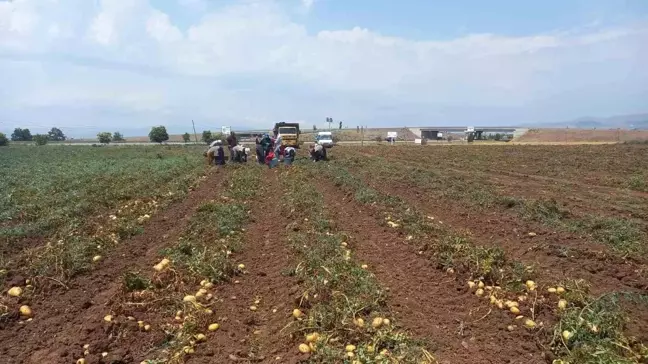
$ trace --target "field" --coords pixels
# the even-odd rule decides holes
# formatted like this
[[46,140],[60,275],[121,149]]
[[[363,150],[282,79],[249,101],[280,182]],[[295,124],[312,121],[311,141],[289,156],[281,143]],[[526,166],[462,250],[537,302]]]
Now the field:
[[469,145],[333,147],[329,162],[313,163],[302,155],[291,168],[270,169],[254,164],[216,168],[205,166],[201,147],[169,146],[95,147],[0,147],[0,356],[3,363],[469,363],[646,363],[648,354],[648,144],[615,144],[611,145]]

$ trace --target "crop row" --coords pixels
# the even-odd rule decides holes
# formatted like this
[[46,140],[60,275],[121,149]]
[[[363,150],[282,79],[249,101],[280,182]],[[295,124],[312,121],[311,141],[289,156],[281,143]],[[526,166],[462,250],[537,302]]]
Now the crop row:
[[300,258],[300,262],[291,272],[299,277],[303,291],[299,307],[293,313],[295,320],[293,326],[294,331],[305,338],[299,348],[303,353],[309,353],[311,362],[383,363],[431,363],[436,361],[422,345],[397,328],[390,317],[390,311],[385,302],[386,294],[366,265],[361,265],[354,261],[352,248],[348,243],[348,236],[337,229],[326,213],[322,195],[310,186],[311,177],[303,169],[295,168],[284,172],[284,176],[292,181],[292,188],[287,191],[283,214],[294,221],[289,227],[288,241]]
[[438,196],[440,195],[449,200],[461,201],[476,209],[499,208],[509,211],[524,219],[541,223],[552,228],[589,236],[593,241],[607,245],[619,255],[640,258],[646,251],[645,241],[648,237],[644,231],[644,227],[637,219],[585,214],[577,216],[559,204],[556,200],[536,199],[505,195],[497,191],[486,181],[474,175],[469,178],[448,173],[441,173],[425,168],[413,167],[395,162],[389,162],[380,158],[365,159],[349,157],[336,160],[336,162],[348,168],[364,171],[370,178],[379,177],[383,180],[403,181]]
[[[647,357],[648,350],[643,344],[625,336],[622,330],[629,317],[621,310],[621,302],[625,299],[647,300],[642,295],[613,293],[598,297],[588,295],[588,285],[585,281],[552,282],[536,283],[533,277],[542,272],[534,272],[534,268],[509,259],[503,250],[497,247],[486,247],[475,244],[468,237],[458,233],[413,208],[397,197],[385,195],[369,187],[338,163],[325,165],[315,165],[310,167],[313,176],[326,176],[333,180],[336,186],[353,195],[357,202],[370,206],[383,214],[384,219],[381,223],[390,228],[401,230],[408,235],[406,239],[422,249],[420,253],[426,253],[438,268],[465,276],[471,289],[478,296],[487,299],[491,305],[510,311],[516,319],[512,322],[522,322],[528,330],[537,330],[539,335],[560,359],[556,359],[556,363],[639,363]],[[509,325],[509,329],[514,329],[515,325]],[[546,325],[538,319],[546,320]]]
[[[0,157],[0,169],[4,177],[0,181],[0,189],[7,192],[0,195],[0,283],[13,267],[24,266],[19,273],[29,276],[43,276],[66,280],[91,268],[93,262],[101,259],[105,252],[121,241],[141,231],[143,225],[152,215],[171,202],[183,198],[204,170],[201,159],[194,156],[192,149],[176,148],[94,148],[79,147],[72,148],[35,148],[13,148]],[[26,251],[15,250],[26,245]]]
[[122,278],[122,293],[111,309],[109,326],[114,330],[122,330],[126,327],[144,334],[152,333],[158,343],[147,355],[149,358],[142,363],[176,363],[183,362],[198,350],[200,346],[218,331],[221,325],[214,314],[213,307],[222,303],[223,298],[217,296],[216,288],[219,283],[229,281],[233,276],[245,273],[245,265],[235,263],[235,254],[244,248],[244,228],[248,220],[250,200],[254,198],[260,170],[255,168],[238,168],[231,172],[225,188],[218,198],[201,204],[178,240],[160,252],[160,260],[148,272],[127,272]]

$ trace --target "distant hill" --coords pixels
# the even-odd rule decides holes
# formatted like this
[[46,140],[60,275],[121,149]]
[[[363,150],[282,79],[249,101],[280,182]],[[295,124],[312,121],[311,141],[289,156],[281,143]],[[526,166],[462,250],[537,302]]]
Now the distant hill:
[[562,128],[601,129],[648,129],[648,113],[623,115],[607,117],[584,117],[562,122],[540,123],[536,123],[529,125],[530,127],[553,128]]

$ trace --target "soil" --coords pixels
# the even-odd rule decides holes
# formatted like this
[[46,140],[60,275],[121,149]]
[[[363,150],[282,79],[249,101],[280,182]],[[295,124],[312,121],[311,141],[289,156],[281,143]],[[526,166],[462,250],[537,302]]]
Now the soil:
[[488,303],[469,292],[464,280],[452,274],[447,274],[436,269],[428,258],[419,255],[414,247],[399,233],[376,225],[382,216],[372,216],[375,212],[369,207],[361,207],[354,202],[352,196],[346,196],[329,183],[323,183],[319,186],[324,195],[327,206],[336,206],[331,211],[338,228],[348,233],[352,237],[350,246],[359,262],[366,263],[382,285],[389,288],[388,304],[393,310],[395,322],[413,333],[415,337],[428,342],[436,350],[434,354],[441,363],[542,363],[551,356],[537,344],[536,337],[518,326],[512,333],[507,330],[507,326],[515,323],[510,314],[499,310],[490,310]]
[[[361,204],[328,181],[320,179],[315,187],[323,194],[333,225],[350,236],[349,246],[359,264],[367,264],[369,270],[389,293],[387,302],[395,324],[426,344],[440,363],[550,363],[554,357],[546,346],[555,315],[551,312],[537,311],[536,321],[545,323],[543,328],[529,332],[507,311],[498,310],[470,292],[466,284],[467,277],[459,273],[442,271],[398,230],[382,226],[383,216],[378,207]],[[184,199],[155,214],[145,226],[143,233],[121,243],[92,270],[65,283],[49,280],[36,283],[43,289],[31,297],[11,300],[14,305],[28,304],[36,314],[32,322],[20,322],[16,314],[0,324],[0,363],[73,363],[82,356],[84,344],[89,344],[93,354],[86,356],[88,363],[138,363],[158,352],[167,339],[161,331],[116,330],[102,321],[122,292],[122,275],[128,271],[149,271],[159,258],[159,251],[178,240],[200,203],[216,198],[227,180],[228,169],[214,169],[200,185]],[[220,302],[213,307],[215,321],[222,325],[218,331],[207,333],[209,339],[185,360],[189,363],[300,363],[308,358],[295,350],[301,340],[291,329],[291,313],[301,293],[300,281],[286,273],[299,262],[286,242],[288,222],[281,216],[280,195],[286,184],[279,179],[279,170],[262,169],[264,184],[245,227],[243,249],[232,256],[236,262],[245,264],[245,273],[215,287],[215,295]],[[606,247],[592,243],[588,238],[552,229],[538,223],[523,220],[501,209],[474,210],[460,203],[436,198],[433,192],[424,187],[402,182],[378,180],[370,172],[352,171],[369,185],[383,193],[400,197],[420,210],[454,229],[467,233],[477,244],[502,248],[511,259],[535,265],[540,285],[562,279],[584,278],[592,283],[595,294],[622,290],[643,293],[648,292],[648,277],[645,264],[615,257]],[[648,342],[648,310],[639,305],[633,308],[633,322],[629,323],[628,333]],[[133,307],[132,312],[150,323],[168,320],[161,313],[141,307]],[[524,176],[503,176],[499,186],[514,189],[517,182],[505,183],[507,178],[524,183]],[[596,194],[625,193],[613,184],[602,189],[592,186]],[[556,182],[537,175],[530,183]],[[584,208],[601,208],[596,204],[587,205],[587,199],[581,199]],[[631,197],[644,198],[643,192],[633,191]],[[585,186],[573,184],[574,191]],[[508,325],[516,325],[512,332],[507,329]],[[23,277],[10,277],[21,282]],[[109,353],[103,359],[100,352]],[[134,323],[123,322],[124,327]]]
[[513,141],[520,142],[587,142],[620,142],[640,140],[648,140],[648,131],[642,130],[608,129],[610,130],[600,129],[531,129],[526,133]]
[[[364,180],[367,184],[384,193],[402,198],[416,208],[459,231],[465,231],[478,245],[501,247],[512,260],[521,261],[535,266],[537,272],[545,277],[549,283],[559,280],[584,278],[593,284],[593,293],[598,294],[622,289],[643,292],[648,291],[648,277],[645,265],[622,259],[608,253],[608,248],[590,241],[585,237],[551,229],[541,224],[526,220],[495,210],[478,211],[436,198],[432,204],[425,196],[430,196],[429,192],[410,184],[397,182],[377,183],[375,178],[367,177]],[[542,277],[535,278],[542,283]],[[536,234],[530,237],[531,232]]]
[[[127,271],[148,270],[154,265],[159,250],[177,238],[188,222],[194,210],[199,206],[200,202],[214,197],[224,174],[211,172],[203,183],[183,200],[172,205],[162,212],[153,216],[145,226],[143,233],[123,242],[110,254],[104,257],[95,269],[86,275],[77,277],[63,287],[63,283],[49,282],[55,285],[50,290],[38,292],[29,299],[20,298],[20,304],[28,304],[35,314],[33,321],[22,323],[14,321],[0,323],[0,355],[3,359],[3,363],[72,363],[82,356],[84,344],[89,344],[98,353],[109,350],[111,332],[107,332],[105,324],[102,320],[113,297],[119,292],[122,274]],[[157,337],[146,338],[139,337],[124,341],[130,344],[111,352],[111,358],[120,357],[123,362],[133,362],[133,358],[147,349]],[[39,312],[48,313],[40,317]]]
[[[198,350],[188,363],[258,362],[265,363],[295,363],[306,358],[298,354],[296,348],[300,342],[290,337],[290,330],[281,330],[292,321],[292,309],[301,292],[296,279],[287,275],[288,270],[296,265],[294,256],[286,242],[284,225],[288,223],[282,220],[280,206],[274,198],[260,198],[258,204],[254,209],[244,240],[246,244],[241,252],[234,256],[237,262],[245,264],[246,274],[236,278],[236,282],[219,286],[218,295],[225,300],[213,310],[222,326],[214,337]],[[263,179],[266,184],[261,192],[261,196],[271,196],[282,188],[278,178],[279,169],[264,169]],[[256,311],[251,311],[250,306],[256,306]]]

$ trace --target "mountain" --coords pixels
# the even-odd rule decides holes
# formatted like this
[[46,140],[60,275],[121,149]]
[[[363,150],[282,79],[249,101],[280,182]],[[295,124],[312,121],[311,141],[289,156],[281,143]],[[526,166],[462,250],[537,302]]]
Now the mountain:
[[644,113],[640,114],[621,115],[608,117],[583,117],[567,121],[546,123],[535,123],[528,126],[532,127],[553,128],[564,128],[566,127],[573,128],[594,129],[592,128],[603,129],[614,129],[618,128],[625,129],[648,129],[648,113]]

